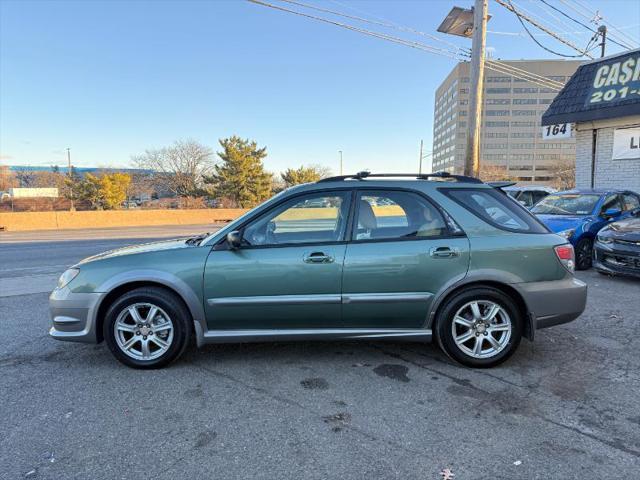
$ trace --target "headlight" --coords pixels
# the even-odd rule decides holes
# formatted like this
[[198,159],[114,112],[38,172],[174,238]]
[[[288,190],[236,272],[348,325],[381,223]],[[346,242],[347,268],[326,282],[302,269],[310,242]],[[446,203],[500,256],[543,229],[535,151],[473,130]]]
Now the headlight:
[[70,268],[63,273],[59,278],[57,288],[60,289],[66,286],[79,274],[80,270],[76,268]]
[[613,239],[611,237],[601,236],[603,235],[598,235],[597,238],[598,241],[605,244],[609,244],[613,243]]
[[575,231],[574,229],[567,229],[569,230],[564,230],[557,233],[559,235],[563,237],[563,238],[570,239],[574,235]]

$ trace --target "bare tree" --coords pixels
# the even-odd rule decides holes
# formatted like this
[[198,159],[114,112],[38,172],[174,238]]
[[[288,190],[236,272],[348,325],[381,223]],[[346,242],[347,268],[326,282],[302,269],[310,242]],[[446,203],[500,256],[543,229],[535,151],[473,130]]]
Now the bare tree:
[[15,173],[10,170],[8,166],[4,165],[0,165],[0,191],[6,191],[13,187],[18,186],[18,182],[16,178]]
[[505,166],[489,164],[484,162],[482,162],[480,167],[479,176],[480,179],[486,182],[489,181],[510,181],[514,180]]
[[564,160],[549,166],[549,176],[552,177],[551,185],[558,190],[567,190],[575,187],[575,173],[576,169],[575,160]]
[[199,194],[202,190],[203,176],[211,173],[213,167],[212,152],[211,148],[201,144],[194,140],[188,139],[179,141],[168,147],[146,150],[144,154],[132,157],[132,161],[140,168],[152,170],[151,180],[155,188],[161,190],[166,190],[177,196],[187,196]]

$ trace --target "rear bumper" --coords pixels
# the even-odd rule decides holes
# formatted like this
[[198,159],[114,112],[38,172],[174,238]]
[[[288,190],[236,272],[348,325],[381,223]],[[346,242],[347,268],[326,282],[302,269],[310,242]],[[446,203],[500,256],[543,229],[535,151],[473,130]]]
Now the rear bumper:
[[581,315],[585,309],[587,296],[587,284],[572,276],[569,276],[565,279],[554,281],[525,283],[516,285],[526,303],[533,321],[532,327],[536,329],[545,328],[573,321]]
[[98,337],[96,329],[96,322],[97,310],[103,293],[73,293],[67,287],[60,289],[54,289],[49,298],[49,305],[52,324],[48,335],[58,340],[89,343],[98,343]]

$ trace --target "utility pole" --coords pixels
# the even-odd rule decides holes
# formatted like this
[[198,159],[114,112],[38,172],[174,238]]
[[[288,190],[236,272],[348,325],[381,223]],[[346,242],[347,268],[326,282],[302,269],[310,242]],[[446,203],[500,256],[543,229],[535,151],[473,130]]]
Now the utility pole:
[[423,141],[421,138],[420,144],[419,163],[419,174],[422,174],[422,169],[423,151]]
[[72,168],[70,154],[70,149],[68,146],[66,149],[67,154],[68,168],[69,195],[70,203],[71,201],[70,210],[75,212],[74,197],[74,188],[73,183]]
[[339,174],[342,175],[343,175],[343,153],[341,149],[338,153],[339,153]]
[[486,38],[486,30],[488,10],[488,0],[475,0],[473,24],[472,53],[470,68],[469,110],[468,117],[467,140],[464,174],[470,176],[479,176],[479,163],[481,136],[481,121],[483,98],[484,70]]
[[600,25],[598,29],[598,33],[600,34],[601,38],[602,39],[600,44],[601,48],[601,58],[605,56],[606,39],[607,29],[606,25]]

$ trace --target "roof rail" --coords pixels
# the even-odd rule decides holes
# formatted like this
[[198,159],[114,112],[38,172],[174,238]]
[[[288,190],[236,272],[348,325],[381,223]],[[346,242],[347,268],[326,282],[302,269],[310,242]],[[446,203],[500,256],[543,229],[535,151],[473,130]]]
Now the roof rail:
[[366,178],[413,178],[421,180],[428,180],[432,178],[450,180],[454,180],[459,182],[476,183],[485,183],[475,177],[451,174],[445,171],[441,171],[427,174],[403,173],[371,173],[367,171],[362,171],[355,174],[349,175],[343,175],[330,177],[319,180],[317,183],[348,180],[349,179],[362,180]]

